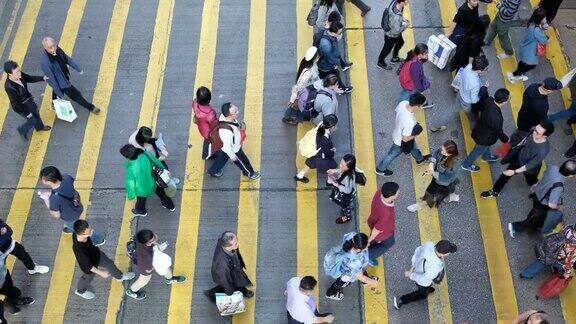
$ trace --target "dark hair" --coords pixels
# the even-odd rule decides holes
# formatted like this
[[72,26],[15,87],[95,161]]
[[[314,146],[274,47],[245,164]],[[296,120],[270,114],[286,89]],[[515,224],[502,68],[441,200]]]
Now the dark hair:
[[62,175],[61,173],[56,167],[52,166],[47,166],[42,169],[40,173],[41,178],[46,181],[53,182],[62,181]]
[[569,159],[564,162],[563,163],[560,167],[559,172],[564,176],[569,176],[576,175],[576,160]]
[[16,69],[19,65],[15,61],[9,60],[4,63],[4,70],[7,74],[11,74],[15,68]]
[[82,219],[79,219],[74,222],[73,227],[75,234],[80,235],[82,235],[85,231],[86,229],[90,227],[88,222],[87,221]]
[[317,280],[312,276],[306,276],[302,278],[301,279],[299,286],[300,289],[308,291],[314,290],[317,284]]
[[482,41],[486,33],[486,30],[489,24],[490,18],[487,17],[489,16],[480,16],[479,19],[474,20],[467,31],[466,32],[466,37],[478,37],[482,39]]
[[553,134],[554,132],[554,124],[547,120],[543,120],[538,124],[546,130],[543,135],[545,136],[549,136]]
[[196,94],[196,100],[198,104],[203,105],[207,105],[210,103],[211,99],[211,91],[207,88],[203,86],[202,86],[197,89]]
[[232,106],[231,102],[227,102],[223,104],[221,108],[221,113],[226,117],[228,117],[230,114],[230,110]]
[[219,238],[220,244],[224,247],[228,247],[232,245],[231,243],[235,236],[237,235],[233,232],[230,231],[226,231],[222,233],[220,239]]
[[381,187],[381,193],[384,198],[388,198],[394,195],[398,192],[399,188],[399,185],[395,182],[385,182]]
[[476,71],[480,70],[481,71],[485,70],[489,65],[489,61],[488,60],[485,56],[481,55],[474,58],[473,59],[472,65],[472,69]]
[[321,0],[319,4],[322,5],[324,5],[330,7],[333,5],[335,0]]
[[323,120],[321,125],[318,129],[317,133],[317,137],[320,136],[324,136],[325,134],[326,129],[329,129],[334,127],[337,125],[338,119],[336,115],[335,114],[331,114],[323,117]]
[[338,84],[338,78],[337,76],[333,74],[328,74],[323,80],[323,86],[326,87],[332,86]]
[[331,24],[335,22],[340,22],[341,20],[341,16],[339,12],[337,11],[332,11],[328,16],[327,21]]
[[412,106],[421,106],[426,102],[426,98],[423,94],[419,93],[413,93],[409,98],[409,105]]
[[499,88],[494,94],[494,99],[496,103],[501,104],[509,100],[510,96],[510,91],[505,88]]
[[442,163],[445,168],[452,168],[454,163],[454,161],[457,157],[459,153],[458,151],[457,144],[452,140],[446,140],[442,145],[446,150],[446,152],[450,155],[444,158]]
[[296,83],[297,83],[300,76],[304,70],[305,69],[309,69],[313,66],[315,61],[319,54],[319,51],[317,51],[313,58],[309,61],[304,57],[300,62],[299,65],[296,77]]
[[342,21],[336,21],[332,23],[328,29],[329,31],[333,33],[337,33],[340,30],[344,28],[344,25],[340,22]]
[[422,43],[418,43],[413,50],[410,50],[407,54],[407,58],[406,56],[405,62],[407,62],[413,59],[415,56],[423,54],[428,52],[428,48],[426,44]]
[[138,131],[135,137],[136,142],[141,146],[142,146],[146,143],[154,142],[152,129],[146,126],[141,126]]
[[532,24],[537,25],[541,24],[541,23],[545,17],[546,19],[546,13],[545,9],[541,7],[537,7],[533,12],[529,20],[528,19],[527,27],[528,27]]
[[352,177],[355,175],[356,163],[356,159],[354,155],[349,153],[350,154],[345,154],[342,158],[348,167],[348,170],[342,173],[340,177],[337,182],[341,184],[341,181],[346,177]]
[[151,230],[145,229],[144,229],[137,232],[136,237],[137,241],[142,244],[145,244],[154,238],[154,234]]
[[349,252],[352,248],[363,250],[365,249],[368,243],[368,237],[366,234],[362,233],[356,233],[356,234],[353,238],[349,240],[344,242],[342,247],[345,252]]
[[138,155],[142,154],[144,151],[141,149],[137,148],[131,144],[126,144],[119,151],[121,155],[130,160],[133,160],[137,159]]

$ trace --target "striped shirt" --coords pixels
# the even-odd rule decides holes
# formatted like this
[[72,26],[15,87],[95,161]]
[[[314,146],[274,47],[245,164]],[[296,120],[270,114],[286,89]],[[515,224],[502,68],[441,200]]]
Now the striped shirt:
[[499,18],[503,21],[511,21],[515,16],[518,11],[521,1],[522,0],[503,0],[500,2],[499,9]]

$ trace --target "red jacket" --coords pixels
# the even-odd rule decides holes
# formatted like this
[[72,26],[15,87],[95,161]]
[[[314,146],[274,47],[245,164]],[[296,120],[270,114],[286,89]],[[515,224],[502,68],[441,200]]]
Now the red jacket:
[[210,105],[205,106],[198,104],[195,99],[192,104],[192,107],[198,128],[201,135],[204,139],[208,138],[210,130],[216,126],[218,122],[218,118],[216,113]]

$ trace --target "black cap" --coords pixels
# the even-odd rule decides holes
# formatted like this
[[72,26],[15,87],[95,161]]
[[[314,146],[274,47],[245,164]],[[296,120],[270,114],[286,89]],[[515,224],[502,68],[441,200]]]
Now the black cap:
[[440,240],[435,246],[435,248],[437,252],[442,254],[453,253],[457,251],[457,246],[449,241],[447,240]]
[[545,79],[543,83],[544,88],[551,91],[559,90],[563,88],[563,84],[558,79],[551,77],[549,77]]

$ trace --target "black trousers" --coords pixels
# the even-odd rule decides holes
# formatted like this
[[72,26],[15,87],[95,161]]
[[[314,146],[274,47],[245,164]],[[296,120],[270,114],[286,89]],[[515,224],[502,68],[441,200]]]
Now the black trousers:
[[6,296],[6,300],[5,301],[9,304],[14,307],[18,307],[18,300],[21,296],[22,294],[20,290],[16,287],[15,287],[9,271],[7,270],[6,276],[4,282],[4,283],[0,289],[0,294]]
[[[174,208],[174,204],[171,198],[166,195],[163,188],[162,188],[157,185],[155,191],[156,195],[161,199],[162,205],[169,209],[173,209]],[[147,197],[141,197],[137,196],[136,199],[135,208],[137,212],[144,214],[146,213],[146,203]]]
[[338,292],[342,292],[344,288],[350,285],[350,282],[346,282],[344,281],[340,278],[339,278],[335,280],[326,293],[327,296],[333,296],[337,294]]
[[400,300],[402,304],[407,304],[416,301],[426,299],[428,295],[432,293],[436,290],[431,286],[423,286],[416,284],[417,288],[417,290],[411,293],[407,294],[404,295],[400,297]]
[[[294,319],[288,311],[287,312],[288,324],[305,324],[302,322],[300,322]],[[331,313],[319,313],[317,309],[314,312],[315,317],[323,317],[333,314]]]
[[[242,171],[243,175],[248,176],[252,175],[255,172],[248,158],[242,148],[236,153],[237,160],[233,163]],[[220,173],[228,161],[229,157],[225,152],[221,151],[216,154],[216,158],[211,166],[208,171],[209,174],[213,176]]]
[[[25,265],[28,270],[34,270],[35,266],[35,264],[32,259],[28,252],[26,250],[19,242],[15,242],[15,246],[14,249],[9,253],[17,258]],[[11,244],[9,243],[1,247],[0,251],[5,252]]]
[[516,71],[513,72],[513,75],[516,76],[520,76],[533,69],[537,66],[524,63],[523,61],[519,61],[517,67]]
[[341,78],[340,75],[339,71],[335,68],[329,71],[323,71],[319,70],[319,75],[320,79],[323,79],[330,74],[334,74],[337,77],[338,81],[338,85],[340,89],[342,89],[346,87]]
[[[87,109],[91,111],[93,110],[95,106],[91,103],[86,100],[82,95],[79,90],[72,85],[71,87],[61,89],[63,93],[69,97],[72,100],[76,102]],[[52,97],[53,101],[57,97],[54,91],[53,90]]]
[[[218,293],[224,293],[226,292],[225,288],[219,285],[207,290],[207,294],[212,302],[216,304],[216,298],[215,294]],[[240,291],[245,297],[249,290],[245,287],[236,287],[235,286],[234,291]]]
[[[536,170],[531,170],[523,172],[522,175],[524,176],[526,183],[530,186],[532,186],[538,182],[538,174],[541,167],[541,163]],[[499,177],[494,184],[493,189],[496,193],[500,193],[509,180],[513,177],[511,176],[507,176],[502,173]],[[514,170],[520,168],[521,166],[518,160],[516,159],[507,166],[506,170]]]
[[[369,12],[367,11],[371,8],[368,5],[361,0],[351,0],[349,1],[364,13]],[[339,11],[342,12],[343,12],[344,0],[337,0],[336,3],[337,6]]]
[[37,130],[42,130],[45,126],[42,120],[37,107],[35,104],[36,108],[37,109],[32,109],[31,113],[29,114],[33,115],[29,118],[27,113],[19,114],[26,119],[26,122],[19,126],[18,129],[19,132],[26,134],[33,128]]
[[384,65],[386,57],[388,56],[393,48],[393,57],[398,57],[400,50],[404,44],[404,40],[402,35],[395,38],[384,35],[384,42],[383,47],[379,55],[378,62],[380,65]]

